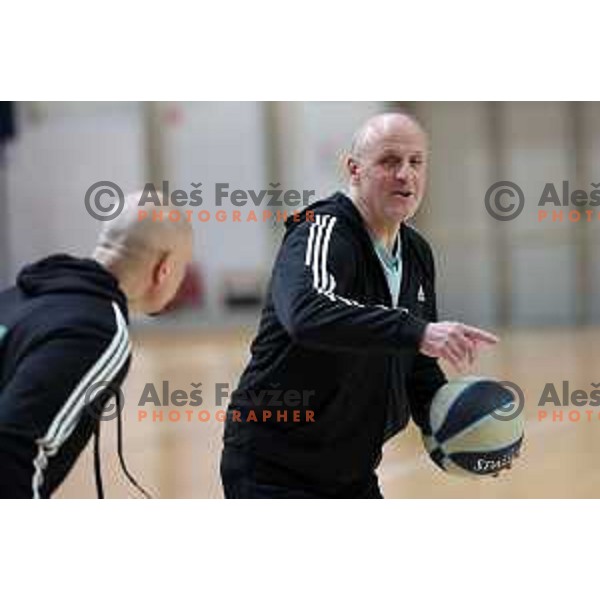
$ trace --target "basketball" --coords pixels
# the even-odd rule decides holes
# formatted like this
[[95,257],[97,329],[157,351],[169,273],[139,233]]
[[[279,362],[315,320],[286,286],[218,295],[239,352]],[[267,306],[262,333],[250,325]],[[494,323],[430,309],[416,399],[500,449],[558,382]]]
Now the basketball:
[[429,414],[430,435],[423,435],[426,449],[433,461],[444,471],[458,475],[481,477],[495,474],[510,465],[513,458],[519,451],[523,440],[524,430],[520,399],[515,398],[513,392],[499,382],[488,378],[476,377],[465,377],[450,382],[439,389],[432,401]]

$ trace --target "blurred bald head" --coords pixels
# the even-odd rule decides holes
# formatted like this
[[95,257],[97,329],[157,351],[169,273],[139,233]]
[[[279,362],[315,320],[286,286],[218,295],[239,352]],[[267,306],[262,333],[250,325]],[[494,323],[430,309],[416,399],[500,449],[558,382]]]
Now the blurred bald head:
[[368,119],[355,133],[346,166],[350,182],[350,195],[372,232],[378,237],[392,238],[396,235],[401,223],[412,216],[417,210],[424,195],[426,179],[428,148],[427,134],[415,118],[403,113],[383,113]]
[[185,218],[185,214],[176,207],[170,206],[162,206],[163,220],[154,220],[150,217],[140,218],[139,200],[142,196],[142,191],[126,196],[123,211],[113,220],[105,221],[92,257],[114,274],[127,297],[132,310],[149,314],[160,312],[173,298],[184,276],[192,255],[192,228]]

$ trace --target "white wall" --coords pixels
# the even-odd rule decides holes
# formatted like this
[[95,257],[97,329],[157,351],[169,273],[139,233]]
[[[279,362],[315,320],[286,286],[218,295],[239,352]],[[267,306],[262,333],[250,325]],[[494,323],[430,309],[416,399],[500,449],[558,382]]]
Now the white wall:
[[[600,102],[595,102],[583,103],[582,109],[584,126],[583,145],[584,154],[582,158],[582,184],[587,191],[592,191],[591,183],[600,184]],[[585,223],[583,228],[583,236],[587,254],[587,263],[589,267],[589,274],[588,289],[583,292],[587,294],[587,317],[594,323],[600,323],[600,220],[596,220],[592,223]]]
[[440,318],[458,320],[486,325],[495,322],[497,309],[494,297],[494,259],[490,239],[491,222],[483,206],[484,194],[492,176],[492,161],[489,126],[485,103],[423,103],[418,106],[418,112],[431,136],[431,153],[428,190],[416,220],[418,227],[431,242],[436,260],[438,304]]
[[[434,243],[438,260],[438,286],[442,316],[467,320],[485,325],[497,324],[502,313],[506,313],[508,326],[564,325],[577,323],[582,294],[591,290],[584,320],[600,318],[600,268],[595,258],[600,250],[596,235],[600,222],[575,224],[537,221],[538,202],[546,182],[553,182],[560,191],[562,180],[570,180],[572,190],[577,183],[577,162],[582,165],[582,186],[590,192],[590,182],[599,180],[595,170],[600,160],[600,104],[592,103],[580,105],[583,140],[577,142],[572,105],[558,102],[461,103],[420,103],[419,114],[432,134],[432,156],[429,193],[417,220]],[[497,180],[515,181],[525,193],[525,208],[517,220],[506,222],[494,221],[484,208],[486,190]]]
[[8,205],[7,209],[9,248],[9,274],[12,280],[23,264],[52,253],[63,252],[86,255],[92,250],[100,225],[86,211],[84,204],[85,193],[92,183],[102,180],[116,181],[125,191],[138,188],[144,180],[145,163],[143,118],[140,105],[136,103],[112,103],[108,106],[95,104],[87,107],[75,102],[73,107],[65,107],[64,102],[33,119],[28,113],[22,115],[18,136],[8,147]]
[[[258,102],[185,102],[172,104],[172,109],[176,111],[175,123],[169,126],[164,138],[165,142],[164,156],[166,172],[174,187],[191,191],[191,183],[202,183],[202,207],[190,209],[195,212],[204,209],[214,215],[219,208],[215,205],[215,183],[230,183],[230,189],[260,190],[268,186],[265,162],[265,149],[264,106]],[[220,312],[223,278],[236,270],[247,276],[266,277],[270,271],[271,257],[268,236],[268,222],[243,222],[253,206],[237,207],[225,202],[221,208],[230,215],[234,209],[242,212],[242,222],[235,223],[229,218],[224,222],[217,222],[214,218],[206,223],[194,222],[195,238],[195,260],[201,267],[205,279],[207,295],[207,308],[212,317]]]
[[[114,181],[126,192],[141,188],[148,179],[145,114],[142,103],[76,103],[44,103],[21,105],[22,121],[18,137],[9,149],[7,225],[10,252],[8,273],[11,281],[23,264],[60,251],[86,256],[93,247],[100,225],[86,213],[83,199],[89,186],[100,179]],[[203,182],[204,208],[215,213],[214,198],[210,192],[216,182],[229,182],[232,188],[260,189],[265,186],[263,107],[260,103],[174,103],[165,116],[162,153],[172,190],[178,187],[189,191],[191,182]],[[214,220],[205,224],[194,222],[196,237],[195,259],[204,272],[209,313],[219,313],[222,277],[231,269],[253,274],[268,271],[271,258],[265,223],[218,223]],[[232,206],[224,206],[230,213]],[[250,209],[236,209],[245,213]]]
[[576,256],[573,235],[576,225],[568,223],[553,223],[549,220],[537,222],[539,199],[546,183],[553,182],[559,191],[563,180],[574,180],[570,154],[572,133],[567,104],[556,102],[517,102],[502,104],[505,133],[503,153],[507,157],[506,178],[519,183],[525,195],[525,207],[520,217],[508,223],[500,223],[495,226],[505,225],[509,233],[505,259],[511,264],[511,323],[515,325],[560,325],[574,323],[577,305]]
[[342,165],[344,153],[349,150],[353,134],[365,120],[383,109],[384,104],[380,102],[289,102],[278,104],[278,120],[281,138],[279,142],[281,171],[286,187],[296,189],[314,189],[316,193],[315,199],[320,199],[344,187],[345,181]]
[[[418,103],[417,112],[432,135],[432,157],[429,189],[416,223],[435,247],[441,315],[485,325],[497,324],[501,311],[500,301],[506,300],[508,323],[517,326],[574,324],[584,296],[587,320],[600,321],[600,261],[599,222],[575,224],[536,223],[537,203],[544,183],[579,179],[589,192],[591,182],[599,182],[597,167],[600,162],[600,103],[582,103],[579,146],[574,144],[573,106],[565,103]],[[86,189],[97,180],[114,180],[125,190],[138,188],[147,180],[146,122],[142,103],[42,103],[26,109],[17,139],[8,146],[7,184],[9,197],[4,228],[10,251],[7,270],[12,278],[24,263],[57,251],[85,254],[91,250],[100,225],[86,213],[83,201]],[[315,189],[317,199],[345,186],[340,162],[356,128],[371,115],[385,108],[383,103],[326,102],[294,103],[191,102],[170,104],[162,136],[165,171],[173,187],[189,190],[191,182],[203,181],[204,208],[214,213],[214,183],[229,182],[232,188],[261,189],[278,179],[284,189]],[[216,316],[220,311],[223,278],[235,270],[267,278],[282,230],[265,223],[212,222],[204,224],[196,222],[196,257],[206,278],[209,312]],[[526,194],[526,208],[519,219],[505,224],[492,220],[484,208],[485,191],[499,178],[517,181]],[[491,110],[495,110],[500,136],[492,126]],[[501,289],[502,273],[506,274],[506,287]],[[277,131],[277,140],[269,139],[272,131]]]

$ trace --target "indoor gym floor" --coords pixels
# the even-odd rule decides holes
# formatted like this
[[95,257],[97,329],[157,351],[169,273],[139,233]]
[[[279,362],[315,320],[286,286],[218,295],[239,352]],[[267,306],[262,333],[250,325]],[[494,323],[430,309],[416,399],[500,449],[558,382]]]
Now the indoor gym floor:
[[[475,480],[450,476],[437,469],[424,452],[418,431],[413,425],[387,443],[379,473],[384,495],[389,498],[600,498],[600,408],[579,408],[580,422],[568,420],[568,409],[564,408],[563,421],[539,420],[537,403],[547,382],[553,382],[560,395],[563,380],[569,380],[571,390],[582,389],[589,394],[600,379],[595,373],[600,346],[600,329],[577,329],[525,330],[500,332],[503,341],[493,349],[485,351],[471,373],[488,375],[517,383],[525,392],[526,437],[521,457],[510,471],[503,472],[500,477]],[[207,409],[214,413],[214,384],[229,382],[231,390],[246,362],[253,329],[224,332],[174,333],[139,331],[133,332],[134,360],[125,386],[124,433],[125,457],[130,470],[155,498],[222,498],[218,471],[223,424],[213,418],[208,422],[168,422],[166,406],[163,422],[139,421],[137,404],[146,383],[153,383],[160,395],[163,380],[169,379],[171,388],[192,392],[191,383],[202,383],[203,407],[184,407],[178,411]],[[102,459],[105,493],[108,498],[136,497],[137,493],[127,481],[119,468],[116,451],[116,420],[102,425]],[[95,493],[91,444],[89,444],[75,468],[56,495],[60,498],[95,498]],[[593,411],[591,423],[584,410]],[[555,406],[547,408],[550,416]],[[155,408],[149,403],[148,412]]]

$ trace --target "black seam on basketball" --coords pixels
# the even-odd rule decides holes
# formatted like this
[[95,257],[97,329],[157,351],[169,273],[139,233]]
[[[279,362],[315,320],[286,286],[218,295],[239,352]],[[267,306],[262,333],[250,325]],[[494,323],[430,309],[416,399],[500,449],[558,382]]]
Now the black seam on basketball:
[[435,439],[440,443],[444,443],[455,435],[489,415],[498,409],[514,401],[514,395],[506,388],[495,381],[478,381],[466,387],[455,402],[449,409],[440,428],[434,434]]

